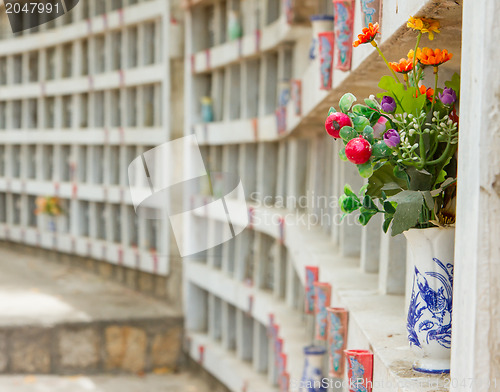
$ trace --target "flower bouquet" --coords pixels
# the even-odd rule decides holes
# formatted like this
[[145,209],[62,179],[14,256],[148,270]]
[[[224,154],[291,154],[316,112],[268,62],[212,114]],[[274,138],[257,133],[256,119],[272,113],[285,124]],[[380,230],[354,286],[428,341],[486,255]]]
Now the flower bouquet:
[[[364,226],[377,213],[384,213],[383,229],[386,233],[392,222],[391,235],[397,235],[411,228],[426,228],[453,224],[455,219],[456,152],[458,139],[458,121],[457,108],[460,80],[458,74],[453,75],[452,79],[445,82],[443,87],[438,86],[440,66],[453,58],[446,50],[419,47],[421,37],[428,32],[430,40],[434,33],[439,33],[439,22],[424,18],[409,18],[408,27],[418,31],[415,47],[400,62],[388,62],[375,41],[379,28],[378,24],[369,24],[358,37],[353,46],[369,43],[377,50],[392,74],[381,77],[378,86],[384,91],[364,100],[364,104],[355,104],[356,98],[349,92],[340,99],[338,111],[331,107],[325,123],[326,132],[335,139],[341,139],[344,145],[339,154],[341,159],[356,164],[360,175],[369,181],[357,194],[347,184],[339,201],[343,215],[359,211],[359,222]],[[432,70],[434,77],[434,88],[428,88],[422,84],[424,73]]]
[[[391,225],[392,236],[404,232],[407,239],[408,251],[407,264],[408,272],[413,275],[413,284],[407,287],[407,327],[409,343],[418,358],[413,365],[414,370],[430,373],[447,373],[450,368],[454,235],[456,181],[456,152],[458,140],[458,119],[457,110],[460,82],[458,73],[439,87],[439,67],[451,59],[453,55],[445,50],[418,47],[422,36],[428,33],[430,40],[439,30],[439,22],[424,18],[409,18],[408,27],[418,31],[415,47],[400,62],[388,62],[375,41],[379,25],[368,24],[352,46],[369,43],[378,51],[392,74],[380,78],[379,86],[383,92],[364,100],[364,104],[354,104],[356,98],[350,93],[345,94],[339,101],[340,113],[331,108],[325,123],[326,130],[333,138],[342,139],[344,145],[340,152],[340,158],[356,164],[360,175],[369,181],[357,194],[347,184],[339,201],[345,215],[359,210],[359,222],[364,226],[377,213],[384,214],[383,229],[385,233]],[[428,88],[421,83],[428,69],[434,74],[434,88]]]
[[38,215],[43,214],[55,217],[62,215],[64,211],[62,207],[60,198],[52,196],[42,197],[40,196],[36,198],[35,203],[37,207],[34,214]]

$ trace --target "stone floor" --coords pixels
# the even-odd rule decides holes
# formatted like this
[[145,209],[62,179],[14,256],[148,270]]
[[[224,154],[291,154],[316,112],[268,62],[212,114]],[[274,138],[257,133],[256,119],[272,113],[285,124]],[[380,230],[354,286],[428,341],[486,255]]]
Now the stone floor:
[[55,376],[36,376],[32,375],[22,376],[0,376],[0,391],[3,392],[175,392],[179,391],[186,392],[209,392],[209,388],[205,386],[203,382],[189,373],[180,373],[182,374],[160,375],[148,375],[143,377],[129,376],[113,376],[109,375],[93,376],[69,376],[65,377]]
[[[152,298],[88,272],[40,257],[0,247],[0,374],[90,375],[111,373],[136,375],[151,372],[165,374],[177,371],[181,355],[183,316],[160,300]],[[0,392],[30,388],[40,384],[39,389],[28,389],[35,391],[59,391],[44,385],[72,383],[79,389],[61,387],[63,391],[73,392],[78,390],[103,391],[120,390],[121,376],[116,378],[36,378],[37,384],[26,384],[27,377],[5,378],[0,383]],[[153,377],[144,379],[127,379],[130,385],[148,383],[159,385],[162,378]],[[89,389],[93,382],[96,389]]]

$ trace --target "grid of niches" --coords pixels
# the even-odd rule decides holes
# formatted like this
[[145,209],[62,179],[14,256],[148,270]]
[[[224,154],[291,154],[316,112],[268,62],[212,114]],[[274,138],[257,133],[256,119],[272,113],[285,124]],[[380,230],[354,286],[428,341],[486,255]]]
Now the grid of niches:
[[[163,91],[169,77],[163,70],[165,58],[164,54],[163,23],[170,23],[158,9],[158,1],[86,1],[66,15],[21,35],[18,39],[39,40],[39,36],[54,28],[62,32],[83,19],[90,26],[107,14],[110,20],[118,13],[142,14],[142,19],[129,24],[123,22],[93,33],[91,28],[77,39],[50,45],[50,40],[41,40],[38,50],[0,54],[0,223],[3,227],[2,237],[45,247],[54,247],[55,241],[43,239],[46,233],[53,230],[58,238],[56,249],[89,256],[164,275],[168,268],[162,257],[159,263],[156,255],[164,251],[166,228],[164,222],[137,217],[128,192],[127,165],[139,155],[167,139],[169,126],[162,117]],[[36,196],[59,196],[65,213],[49,228],[50,217],[35,214]]]

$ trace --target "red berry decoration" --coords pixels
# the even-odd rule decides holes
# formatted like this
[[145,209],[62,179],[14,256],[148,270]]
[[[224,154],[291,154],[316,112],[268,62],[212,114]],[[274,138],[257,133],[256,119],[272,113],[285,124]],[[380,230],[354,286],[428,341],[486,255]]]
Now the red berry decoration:
[[360,136],[350,140],[347,144],[345,148],[345,152],[347,159],[351,162],[355,164],[363,164],[367,162],[370,158],[372,154],[372,146],[367,140]]
[[337,112],[330,114],[327,118],[325,122],[325,129],[327,133],[331,136],[336,139],[340,138],[339,131],[345,126],[351,126],[352,124],[350,119],[348,115],[341,112]]

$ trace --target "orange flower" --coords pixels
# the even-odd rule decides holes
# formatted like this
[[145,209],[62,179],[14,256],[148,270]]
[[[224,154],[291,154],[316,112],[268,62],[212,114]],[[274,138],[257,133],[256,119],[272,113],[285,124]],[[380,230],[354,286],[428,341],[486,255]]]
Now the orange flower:
[[411,59],[400,58],[399,63],[397,62],[390,62],[389,64],[390,68],[396,72],[405,74],[409,72],[413,69],[413,65]]
[[379,32],[379,24],[377,23],[373,24],[369,22],[369,26],[362,29],[362,34],[358,34],[358,40],[352,43],[355,48],[361,44],[368,43],[372,42],[375,38],[376,34],[380,33]]
[[448,52],[445,48],[444,50],[438,49],[433,50],[429,48],[425,47],[422,49],[417,49],[416,56],[420,63],[424,65],[438,66],[450,60],[453,56],[453,54]]
[[434,89],[430,88],[427,88],[423,85],[419,87],[420,94],[422,95],[426,95],[427,99],[432,102],[432,101],[434,94]]
[[421,31],[421,33],[429,33],[429,39],[433,41],[434,33],[440,33],[439,29],[440,25],[439,21],[427,18],[418,18],[410,17],[407,23],[407,27],[411,28],[415,30]]

